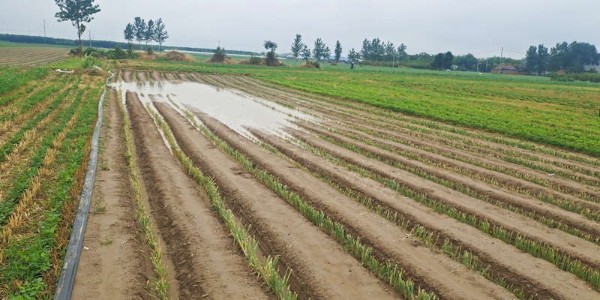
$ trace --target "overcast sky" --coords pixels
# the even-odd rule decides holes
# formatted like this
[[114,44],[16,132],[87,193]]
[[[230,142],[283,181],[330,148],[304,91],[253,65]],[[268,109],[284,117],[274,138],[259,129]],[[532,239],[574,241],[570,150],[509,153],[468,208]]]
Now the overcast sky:
[[[170,36],[167,45],[202,47],[215,47],[219,41],[227,49],[262,51],[262,41],[269,39],[279,44],[278,52],[288,52],[295,34],[300,32],[311,49],[315,38],[320,37],[333,49],[336,40],[340,40],[345,55],[350,48],[360,48],[363,39],[377,37],[395,44],[406,43],[409,53],[451,51],[455,54],[472,53],[480,58],[499,55],[503,46],[505,56],[518,58],[523,57],[529,45],[541,43],[551,46],[563,41],[579,41],[600,44],[600,0],[346,0],[317,1],[313,0],[256,0],[252,1],[234,0],[96,0],[102,10],[89,25],[93,39],[114,40],[122,41],[123,28],[137,16],[147,19],[163,18]],[[45,18],[47,35],[53,37],[76,38],[75,30],[68,22],[58,23],[54,15],[57,10],[54,0],[0,0],[0,33],[43,35],[43,22]]]

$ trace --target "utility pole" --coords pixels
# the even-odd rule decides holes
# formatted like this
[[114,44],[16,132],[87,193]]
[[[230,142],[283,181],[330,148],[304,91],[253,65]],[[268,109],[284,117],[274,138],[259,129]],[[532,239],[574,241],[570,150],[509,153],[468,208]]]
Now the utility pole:
[[89,47],[92,48],[92,43],[91,34],[91,30],[88,31],[89,37]]
[[499,74],[500,74],[504,73],[502,72],[503,68],[503,47],[502,45],[501,52],[500,61],[500,65]]
[[43,22],[43,26],[44,38],[44,43],[47,43],[46,28],[46,21],[44,18]]

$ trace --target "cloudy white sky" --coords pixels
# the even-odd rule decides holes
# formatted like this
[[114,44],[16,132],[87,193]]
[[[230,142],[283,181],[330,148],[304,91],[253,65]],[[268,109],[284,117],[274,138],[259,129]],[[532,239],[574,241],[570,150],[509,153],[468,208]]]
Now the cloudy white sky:
[[[406,43],[409,53],[451,51],[455,54],[472,53],[477,56],[486,57],[500,54],[500,50],[504,46],[504,56],[523,57],[528,45],[542,43],[550,46],[563,41],[581,41],[600,45],[600,0],[368,0],[330,0],[326,1],[306,0],[212,0],[96,0],[102,9],[89,26],[93,39],[122,40],[122,30],[136,15],[148,19],[163,18],[171,37],[166,44],[170,45],[204,47],[215,47],[219,41],[227,49],[238,49],[260,51],[264,40],[270,39],[279,44],[278,52],[288,52],[295,33],[301,33],[310,47],[316,38],[321,37],[331,47],[338,39],[342,44],[345,52],[351,48],[360,48],[363,39],[377,37],[399,44]],[[42,35],[44,18],[48,36],[70,38],[76,37],[74,28],[68,23],[57,23],[54,15],[57,10],[54,0],[0,0],[0,33]]]

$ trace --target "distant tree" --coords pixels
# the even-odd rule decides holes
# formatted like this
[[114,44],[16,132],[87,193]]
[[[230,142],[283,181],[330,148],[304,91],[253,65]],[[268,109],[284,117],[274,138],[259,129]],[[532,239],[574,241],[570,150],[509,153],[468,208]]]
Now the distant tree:
[[399,60],[404,60],[409,57],[406,51],[407,50],[407,46],[403,43],[398,47],[397,52]]
[[146,24],[145,20],[139,17],[135,17],[133,27],[134,25],[134,34],[139,46],[141,46],[141,41],[145,41],[145,34],[147,25]]
[[348,56],[348,58],[351,63],[355,63],[359,62],[361,58],[361,54],[353,48],[349,51]]
[[321,38],[317,38],[313,49],[313,57],[319,62],[326,59],[329,59],[330,55],[331,55],[330,50],[322,40]]
[[226,52],[224,48],[221,48],[220,46],[218,47],[217,47],[210,61],[212,62],[219,63],[224,63],[227,58]]
[[456,56],[454,59],[454,64],[461,70],[471,71],[475,71],[477,68],[478,61],[476,57],[472,54],[468,53],[470,54],[460,56]]
[[101,11],[98,4],[94,4],[95,0],[55,0],[56,5],[59,7],[59,11],[55,15],[59,22],[70,21],[75,28],[76,28],[79,42],[79,53],[83,53],[83,43],[81,39],[82,34],[86,31],[86,27],[83,23],[88,23],[95,19],[91,16]]
[[537,74],[538,73],[537,64],[538,57],[537,56],[537,47],[535,46],[530,46],[526,53],[525,63],[525,67],[529,73]]
[[449,69],[452,67],[454,58],[453,54],[449,51],[444,54],[443,67],[443,69]]
[[546,48],[543,44],[539,44],[537,48],[536,65],[535,69],[536,69],[538,75],[542,75],[546,73],[547,72],[549,59],[550,57],[548,48]]
[[335,61],[338,62],[340,61],[340,58],[342,53],[342,49],[341,44],[338,39],[338,41],[336,41],[336,44],[334,52],[335,54]]
[[291,46],[291,50],[294,57],[296,60],[301,55],[301,51],[302,51],[305,45],[304,44],[302,41],[302,37],[300,34],[296,34],[296,35],[293,42]]
[[433,61],[431,64],[431,68],[434,69],[443,69],[445,56],[443,53],[440,53],[435,56]]
[[304,43],[302,50],[300,51],[300,55],[307,63],[311,56],[311,52],[309,48]]
[[166,32],[166,27],[164,23],[161,18],[159,18],[156,23],[155,28],[155,32],[154,37],[155,41],[159,44],[159,52],[162,52],[162,45],[169,37],[167,30]]
[[[144,39],[146,46],[147,51],[149,55],[150,54],[152,53],[152,48],[151,44],[155,39],[155,23],[154,21],[150,19],[147,23],[145,32],[144,33]],[[148,46],[149,44],[150,42],[150,46]]]
[[125,28],[124,31],[124,38],[128,43],[128,51],[131,56],[132,51],[133,51],[132,47],[132,43],[135,38],[134,26],[130,23],[128,23]]
[[595,46],[589,43],[575,42],[570,43],[564,42],[558,44],[550,50],[549,65],[550,70],[555,71],[563,69],[569,72],[583,72],[586,65],[594,65],[599,63],[599,55]]
[[280,64],[277,60],[275,52],[278,46],[275,42],[268,40],[269,41],[265,41],[263,45],[266,50],[271,50],[266,53],[266,62],[267,66],[275,66]]

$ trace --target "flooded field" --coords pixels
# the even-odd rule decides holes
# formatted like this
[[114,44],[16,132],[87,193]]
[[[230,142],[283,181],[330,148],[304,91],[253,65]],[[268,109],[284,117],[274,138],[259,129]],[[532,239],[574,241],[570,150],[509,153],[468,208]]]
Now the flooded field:
[[176,107],[184,107],[193,112],[204,113],[218,120],[237,132],[247,137],[251,137],[250,128],[280,135],[286,135],[283,129],[287,127],[296,128],[292,120],[298,120],[317,121],[314,117],[267,100],[241,92],[232,88],[222,88],[196,81],[164,80],[157,81],[151,80],[133,82],[119,81],[111,85],[121,92],[123,102],[127,92],[136,93],[141,101],[146,105],[155,102],[161,102],[172,104]]
[[[144,248],[144,243],[114,243],[121,248],[97,247],[92,254],[83,254],[74,295],[80,298],[104,292],[99,281],[115,287],[129,281],[138,295],[143,295],[146,282],[166,283],[170,298],[253,299],[521,299],[598,299],[600,284],[600,183],[597,158],[523,141],[528,147],[514,147],[516,139],[407,115],[349,101],[301,92],[242,76],[122,71],[113,86],[107,110],[110,127],[105,128],[107,172],[95,185],[101,193],[136,197],[137,211],[123,204],[124,215],[139,215],[139,211],[149,212],[145,227],[153,229],[139,239],[161,247]],[[98,258],[124,254],[119,271],[105,266]],[[136,240],[126,236],[132,227],[122,226],[122,240]],[[98,226],[87,234],[101,235],[104,227]],[[110,271],[125,273],[118,277],[110,276]]]

